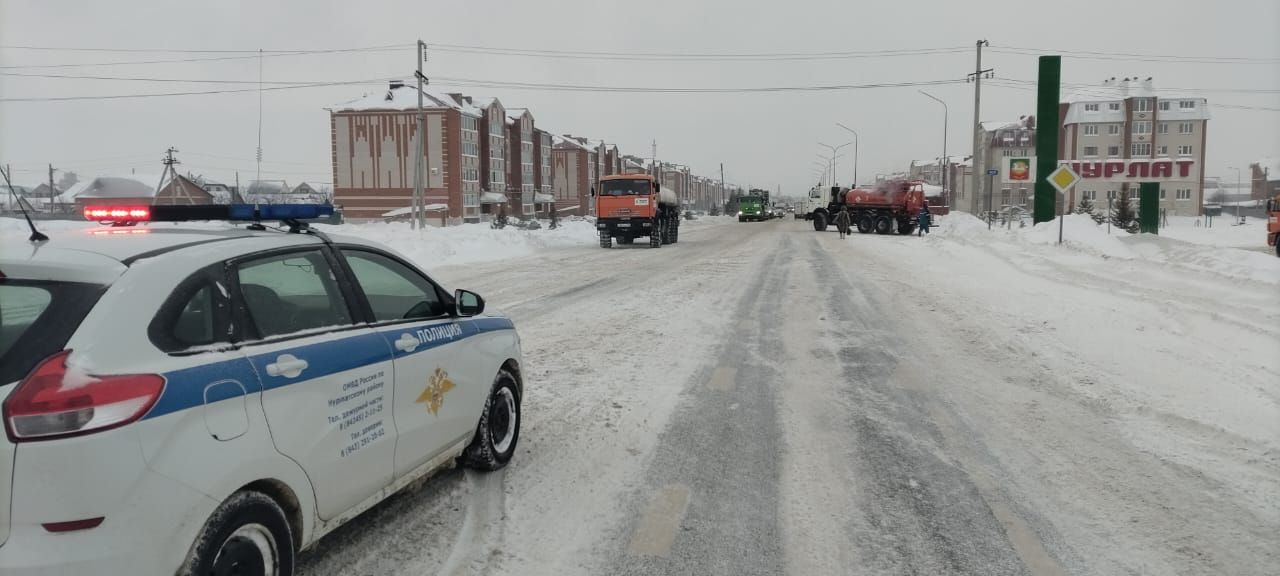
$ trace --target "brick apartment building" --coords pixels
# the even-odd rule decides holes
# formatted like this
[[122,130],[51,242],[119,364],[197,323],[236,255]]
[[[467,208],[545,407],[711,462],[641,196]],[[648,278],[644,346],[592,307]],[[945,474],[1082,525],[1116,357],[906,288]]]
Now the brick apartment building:
[[508,145],[507,160],[508,164],[506,193],[510,204],[508,209],[512,213],[530,217],[534,216],[537,189],[535,178],[535,174],[539,159],[535,151],[535,129],[533,115],[525,108],[511,108],[507,110],[506,141]]
[[1070,164],[1082,177],[1067,200],[1073,206],[1083,197],[1092,199],[1099,204],[1122,197],[1136,198],[1138,182],[1160,182],[1160,208],[1170,215],[1194,216],[1202,213],[1204,182],[1203,172],[1209,115],[1207,100],[1201,97],[1157,93],[1151,79],[1126,78],[1118,82],[1113,77],[1098,87],[1084,88],[1067,97],[1060,106],[1060,120],[1063,126],[1059,144],[1060,161]]
[[[332,162],[334,178],[334,202],[342,206],[346,217],[353,220],[382,219],[388,212],[410,207],[414,183],[415,157],[418,144],[417,91],[399,81],[392,81],[385,92],[377,92],[330,108]],[[444,216],[453,221],[480,219],[480,175],[479,125],[483,111],[461,98],[423,91],[428,138],[426,142],[425,204],[434,208],[429,214],[431,220]]]
[[590,198],[596,182],[599,157],[598,148],[592,147],[586,138],[567,136],[553,136],[552,157],[552,174],[553,192],[557,208],[561,214],[572,215],[588,215],[592,205]]
[[534,177],[534,182],[536,193],[535,209],[540,213],[549,211],[556,208],[556,202],[552,182],[552,136],[549,132],[534,128],[534,155],[538,160],[535,166]]

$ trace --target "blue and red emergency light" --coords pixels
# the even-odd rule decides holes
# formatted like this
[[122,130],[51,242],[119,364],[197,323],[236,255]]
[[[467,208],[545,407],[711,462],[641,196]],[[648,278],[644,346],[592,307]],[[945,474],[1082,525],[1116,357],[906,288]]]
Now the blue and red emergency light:
[[232,204],[228,205],[208,205],[88,206],[83,210],[86,220],[118,224],[129,224],[145,222],[225,221],[258,222],[262,220],[301,221],[326,218],[334,214],[334,206],[327,204]]

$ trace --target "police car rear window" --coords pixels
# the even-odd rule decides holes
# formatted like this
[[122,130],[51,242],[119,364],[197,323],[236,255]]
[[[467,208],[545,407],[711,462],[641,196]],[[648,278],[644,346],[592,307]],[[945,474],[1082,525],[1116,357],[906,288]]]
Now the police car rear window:
[[21,380],[35,365],[48,356],[61,350],[104,291],[104,287],[93,284],[5,279],[0,281],[0,386]]

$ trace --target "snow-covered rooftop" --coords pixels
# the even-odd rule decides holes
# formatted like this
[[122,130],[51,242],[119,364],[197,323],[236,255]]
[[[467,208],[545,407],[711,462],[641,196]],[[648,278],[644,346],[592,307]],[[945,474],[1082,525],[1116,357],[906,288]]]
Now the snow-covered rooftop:
[[161,182],[161,174],[119,174],[121,175],[100,176],[88,182],[85,187],[77,189],[79,185],[73,187],[62,195],[66,196],[74,191],[74,195],[68,196],[72,201],[76,198],[125,198],[154,197]]
[[980,123],[983,130],[989,132],[1000,130],[1010,130],[1023,128],[1023,124],[1021,120],[1017,121],[984,121]]
[[[1164,120],[1207,120],[1209,116],[1207,100],[1200,96],[1157,91],[1151,78],[1142,79],[1136,77],[1119,80],[1111,78],[1096,86],[1079,86],[1060,100],[1070,105],[1064,124],[1107,122],[1122,122],[1126,119],[1123,105],[1114,110],[1108,104],[1121,102],[1129,98],[1155,98],[1159,101],[1194,101],[1193,107],[1185,108],[1179,105],[1175,105],[1166,110],[1158,110],[1158,116]],[[1084,104],[1099,104],[1096,110],[1084,110]]]
[[[362,111],[385,110],[399,111],[416,110],[418,105],[418,97],[416,87],[403,84],[392,83],[385,91],[371,93],[356,99],[334,105],[330,110],[335,112],[348,111]],[[465,102],[459,102],[446,94],[438,94],[424,88],[423,93],[423,107],[429,109],[454,109],[473,115],[479,116],[479,109]]]

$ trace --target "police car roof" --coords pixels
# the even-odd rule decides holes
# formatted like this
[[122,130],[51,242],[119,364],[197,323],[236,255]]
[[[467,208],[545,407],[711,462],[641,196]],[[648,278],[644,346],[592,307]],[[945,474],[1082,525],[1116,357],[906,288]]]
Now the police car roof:
[[221,241],[240,242],[252,239],[253,246],[245,250],[259,250],[322,242],[316,235],[290,234],[272,230],[254,231],[225,224],[153,223],[148,225],[121,227],[96,227],[77,230],[60,230],[48,233],[49,241],[38,243],[5,241],[0,247],[0,272],[12,277],[42,278],[72,281],[107,282],[123,273],[132,262],[144,258],[174,253],[183,249]]

